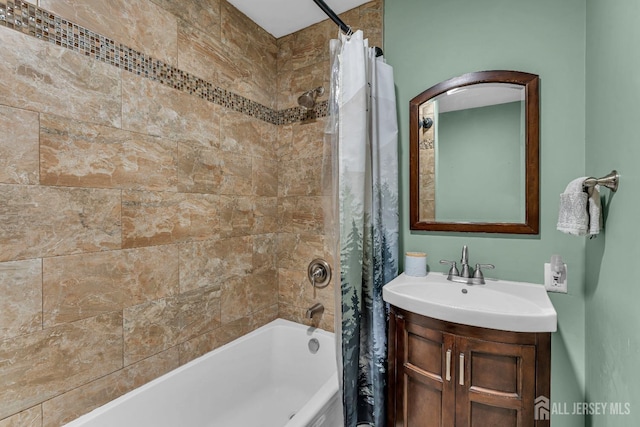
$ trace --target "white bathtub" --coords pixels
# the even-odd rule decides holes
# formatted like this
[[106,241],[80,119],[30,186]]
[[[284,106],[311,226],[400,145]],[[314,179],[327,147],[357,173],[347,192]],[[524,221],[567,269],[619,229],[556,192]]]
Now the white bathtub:
[[[158,378],[69,423],[69,427],[288,427],[342,427],[342,413],[338,390],[334,334],[284,320],[278,319],[244,336]],[[313,355],[309,349],[309,341],[315,338],[320,343],[319,350]]]

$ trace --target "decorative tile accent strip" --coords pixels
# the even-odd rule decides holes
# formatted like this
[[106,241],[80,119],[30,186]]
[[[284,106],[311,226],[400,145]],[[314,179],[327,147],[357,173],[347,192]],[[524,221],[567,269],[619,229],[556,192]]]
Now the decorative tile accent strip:
[[160,61],[51,13],[30,3],[20,1],[0,0],[0,25],[77,52],[97,60],[190,94],[224,107],[276,125],[283,125],[328,116],[327,101],[319,102],[313,110],[307,111],[299,107],[277,111],[249,99],[226,90],[184,71]]
[[274,124],[282,125],[324,117],[328,116],[328,100],[318,102],[312,110],[305,110],[299,107],[290,108],[278,111],[278,121]]

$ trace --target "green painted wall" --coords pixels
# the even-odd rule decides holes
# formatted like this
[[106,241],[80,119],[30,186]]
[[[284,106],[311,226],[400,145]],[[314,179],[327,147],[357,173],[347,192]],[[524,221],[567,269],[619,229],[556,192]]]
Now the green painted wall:
[[[569,181],[585,174],[585,42],[586,8],[585,0],[481,0],[387,0],[385,4],[385,57],[394,68],[399,112],[401,171],[401,248],[406,251],[421,250],[429,253],[429,267],[439,272],[443,267],[438,264],[439,259],[459,259],[462,245],[469,245],[471,263],[494,263],[497,269],[490,271],[494,277],[543,283],[543,264],[555,253],[561,254],[568,265],[569,295],[550,295],[558,313],[559,329],[552,339],[552,401],[570,403],[583,401],[585,384],[585,239],[565,235],[556,231],[559,196]],[[537,73],[541,79],[541,233],[536,236],[410,232],[408,224],[408,104],[410,99],[436,83],[467,72],[492,69],[508,69]],[[553,418],[553,427],[584,426],[584,416],[558,416]]]
[[614,402],[630,403],[631,415],[593,415],[588,418],[587,426],[636,426],[640,419],[640,309],[640,285],[638,265],[640,250],[638,223],[640,216],[640,199],[638,191],[640,187],[640,144],[638,134],[638,119],[640,112],[640,2],[636,0],[623,0],[609,1],[587,0],[586,55],[587,82],[586,87],[586,169],[589,174],[600,175],[616,168],[621,174],[620,190],[612,196],[607,189],[603,191],[606,201],[606,230],[602,237],[587,243],[586,251],[587,269],[586,304],[586,352],[587,398],[593,402]]

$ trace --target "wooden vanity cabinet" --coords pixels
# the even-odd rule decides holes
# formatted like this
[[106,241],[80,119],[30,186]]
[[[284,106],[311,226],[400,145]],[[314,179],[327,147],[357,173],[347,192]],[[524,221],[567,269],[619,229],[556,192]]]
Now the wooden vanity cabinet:
[[481,328],[447,322],[415,314],[392,306],[389,326],[388,409],[388,427],[549,427],[549,420],[534,420],[534,400],[539,396],[550,397],[550,333],[520,333]]

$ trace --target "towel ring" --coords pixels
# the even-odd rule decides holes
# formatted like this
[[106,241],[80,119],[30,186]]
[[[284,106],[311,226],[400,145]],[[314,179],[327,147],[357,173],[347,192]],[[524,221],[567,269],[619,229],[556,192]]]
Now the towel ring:
[[593,177],[589,177],[584,181],[583,185],[584,189],[592,187],[596,185],[602,185],[610,189],[611,191],[616,192],[618,187],[620,177],[618,172],[614,169],[612,172],[605,176],[601,178],[597,179]]

